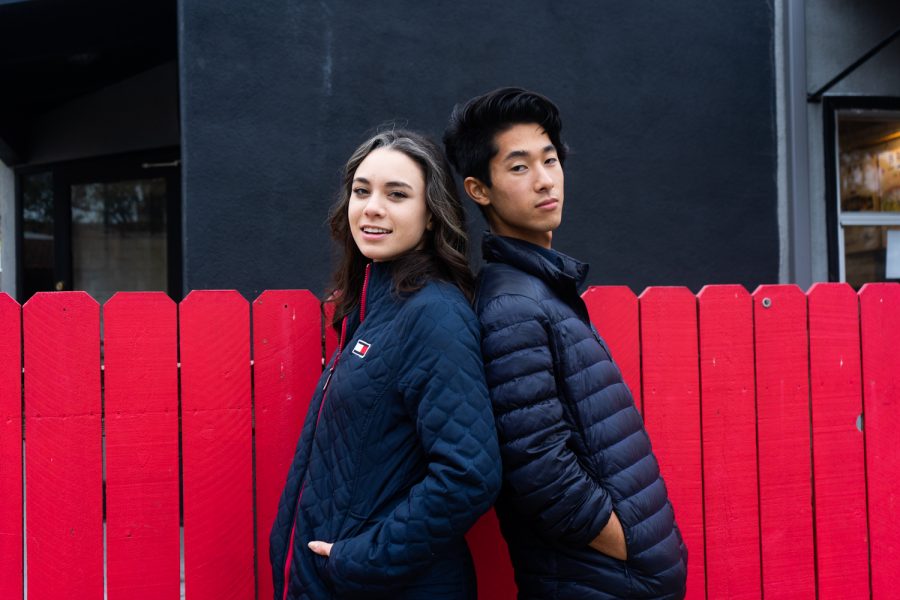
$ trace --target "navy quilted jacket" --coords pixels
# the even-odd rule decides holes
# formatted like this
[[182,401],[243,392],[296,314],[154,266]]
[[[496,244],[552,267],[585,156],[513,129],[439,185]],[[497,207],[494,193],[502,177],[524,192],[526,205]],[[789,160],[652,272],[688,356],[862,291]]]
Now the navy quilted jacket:
[[[482,347],[504,465],[504,485],[496,509],[511,554],[521,598],[597,599],[616,598],[680,598],[684,595],[687,555],[644,425],[620,373],[593,327],[578,292],[588,266],[560,253],[518,240],[487,234],[484,241],[485,266],[480,276],[476,310],[482,325]],[[608,557],[588,545],[606,524],[613,509],[623,525],[628,553],[627,562]]]
[[[434,280],[412,295],[401,297],[392,291],[390,263],[370,264],[359,310],[345,321],[340,347],[324,372],[310,406],[269,539],[276,600],[335,598],[467,598],[475,596],[474,573],[464,534],[493,503],[500,487],[501,472],[498,444],[483,372],[477,320],[463,295],[452,285]],[[311,540],[334,542],[330,559],[313,554],[306,545]]]

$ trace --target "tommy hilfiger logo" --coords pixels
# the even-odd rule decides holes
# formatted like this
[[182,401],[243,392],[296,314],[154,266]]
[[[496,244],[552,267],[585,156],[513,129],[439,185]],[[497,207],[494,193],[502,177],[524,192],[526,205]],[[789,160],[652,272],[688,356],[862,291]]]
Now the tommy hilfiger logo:
[[354,347],[352,351],[353,354],[363,358],[365,357],[370,348],[371,344],[362,340],[359,340]]

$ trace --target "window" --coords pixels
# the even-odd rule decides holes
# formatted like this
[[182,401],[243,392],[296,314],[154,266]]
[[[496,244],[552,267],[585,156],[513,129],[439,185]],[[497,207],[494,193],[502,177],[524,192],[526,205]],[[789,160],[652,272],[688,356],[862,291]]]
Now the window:
[[846,281],[858,289],[865,283],[900,279],[900,111],[851,109],[836,111],[837,139],[836,165],[837,185],[837,253],[840,281]]

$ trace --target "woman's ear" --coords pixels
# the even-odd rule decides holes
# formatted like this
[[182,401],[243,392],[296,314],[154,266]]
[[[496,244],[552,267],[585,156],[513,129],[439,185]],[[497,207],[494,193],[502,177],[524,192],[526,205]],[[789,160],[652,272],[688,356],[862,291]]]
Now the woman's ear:
[[469,176],[465,178],[463,182],[463,186],[467,194],[473,201],[482,206],[488,206],[491,202],[489,187],[477,178]]

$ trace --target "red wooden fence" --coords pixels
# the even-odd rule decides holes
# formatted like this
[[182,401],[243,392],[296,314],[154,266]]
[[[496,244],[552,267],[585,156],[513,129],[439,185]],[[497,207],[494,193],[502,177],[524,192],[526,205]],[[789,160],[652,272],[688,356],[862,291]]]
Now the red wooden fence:
[[[0,598],[22,598],[26,585],[29,600],[63,597],[127,599],[177,598],[183,550],[185,595],[190,600],[271,598],[267,540],[279,495],[314,384],[334,343],[319,301],[307,291],[266,291],[251,306],[235,292],[195,291],[178,306],[160,293],[119,293],[103,307],[103,367],[101,372],[100,307],[83,292],[38,294],[21,308],[5,295],[0,302]],[[858,294],[844,284],[817,284],[806,293],[790,285],[762,286],[751,295],[740,286],[707,286],[696,296],[684,288],[648,288],[639,298],[624,287],[594,287],[584,296],[595,325],[607,341],[643,413],[690,553],[688,598],[894,599],[900,582],[900,284],[869,284]],[[516,592],[504,543],[491,512],[469,534],[483,599],[513,598]]]

